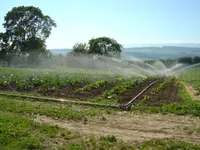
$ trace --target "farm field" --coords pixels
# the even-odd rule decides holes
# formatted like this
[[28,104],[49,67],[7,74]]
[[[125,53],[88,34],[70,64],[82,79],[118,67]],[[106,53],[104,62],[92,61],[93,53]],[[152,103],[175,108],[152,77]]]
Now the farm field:
[[[192,76],[186,76],[187,72],[183,72],[176,77],[163,77],[159,76],[146,78],[129,76],[121,74],[114,74],[102,72],[95,72],[91,70],[69,69],[60,68],[52,70],[48,69],[43,70],[35,69],[0,68],[0,98],[0,149],[78,149],[150,149],[200,149],[200,118],[200,104],[198,100],[194,101],[190,95],[186,91],[183,83],[191,84],[198,91],[197,85],[193,83],[200,81],[197,77],[199,73],[196,67]],[[50,98],[65,99],[80,102],[88,102],[102,104],[110,104],[118,106],[126,104],[145,88],[153,82],[156,82],[134,100],[132,106],[128,111],[124,111],[118,108],[76,105],[76,104],[37,100],[29,96],[35,96],[45,98]],[[30,97],[20,97],[18,95],[28,96]],[[17,96],[8,96],[16,93]]]
[[148,105],[162,106],[165,103],[175,103],[181,101],[181,98],[179,94],[178,82],[174,78],[170,78],[166,79],[163,77],[148,77],[146,78],[129,76],[121,74],[112,74],[110,73],[79,70],[70,69],[66,71],[54,70],[44,70],[5,68],[0,68],[0,90],[5,92],[10,91],[15,93],[36,95],[43,96],[60,98],[83,101],[90,101],[98,103],[119,104],[123,104],[128,102],[141,91],[151,83],[157,81],[150,89],[146,90],[144,94],[137,99],[136,103],[143,102]]

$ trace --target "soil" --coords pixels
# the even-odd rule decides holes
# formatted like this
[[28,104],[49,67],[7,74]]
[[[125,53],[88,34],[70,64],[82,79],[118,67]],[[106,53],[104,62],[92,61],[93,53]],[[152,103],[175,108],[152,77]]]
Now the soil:
[[45,95],[58,97],[67,98],[75,98],[75,90],[81,88],[85,86],[81,84],[75,84],[61,88],[54,90],[56,91],[46,92],[39,92]]
[[11,85],[7,85],[5,86],[0,86],[0,90],[3,91],[17,91],[17,86]]
[[[165,104],[172,103],[180,102],[181,100],[181,98],[179,96],[179,89],[178,84],[176,81],[176,79],[172,79],[170,83],[166,85],[166,87],[165,88],[160,90],[159,93],[155,94],[151,94],[151,91],[164,81],[165,80],[159,80],[152,86],[148,89],[138,98],[133,102],[135,103],[141,103],[141,102],[149,106],[161,106]],[[121,103],[126,103],[129,101],[146,87],[153,81],[145,81],[145,82],[132,88],[132,89],[127,90],[125,93],[120,96],[119,101]]]
[[181,101],[181,98],[179,96],[179,91],[178,82],[177,84],[176,79],[172,79],[169,84],[166,85],[165,88],[164,88],[159,91],[160,92],[156,94],[152,94],[151,95],[150,90],[145,92],[142,98],[144,98],[144,95],[149,96],[149,99],[144,101],[145,104],[149,106],[161,106],[165,104],[167,104],[176,103]]
[[[158,82],[155,86],[151,88],[146,91],[145,92],[137,101],[139,102],[143,102],[145,104],[149,106],[163,106],[164,104],[175,103],[180,102],[181,100],[181,98],[179,96],[179,91],[178,82],[177,84],[176,79],[172,79],[165,87],[166,88],[161,89],[158,93],[151,94],[151,90],[152,91],[154,87],[159,86],[157,85],[161,83],[162,82]],[[146,97],[147,99],[144,98]]]
[[59,126],[59,127],[74,131],[79,132],[83,134],[92,135],[99,137],[101,136],[114,135],[116,138],[124,140],[124,141],[139,142],[156,138],[169,138],[173,139],[189,141],[195,143],[199,143],[200,141],[199,136],[200,138],[200,132],[192,132],[199,128],[200,121],[199,117],[183,116],[170,115],[152,114],[143,113],[141,114],[135,114],[135,112],[117,112],[116,114],[106,115],[102,118],[91,118],[86,122],[82,121],[56,120],[52,118],[44,116],[35,116],[34,121],[41,123],[45,123]]
[[[140,83],[140,84],[130,88],[131,89],[126,90],[125,93],[121,94],[119,97],[118,103],[119,102],[121,104],[129,102],[132,98],[133,98],[145,88],[151,83],[156,80],[145,80],[144,82]],[[156,86],[154,85],[153,85],[152,88]],[[157,86],[157,83],[156,84]]]

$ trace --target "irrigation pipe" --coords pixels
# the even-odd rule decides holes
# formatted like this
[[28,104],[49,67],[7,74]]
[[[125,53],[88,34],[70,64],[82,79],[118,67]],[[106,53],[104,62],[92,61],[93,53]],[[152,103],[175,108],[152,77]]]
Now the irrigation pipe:
[[119,105],[115,105],[101,104],[97,103],[85,102],[70,100],[61,99],[51,98],[40,97],[32,96],[28,96],[16,94],[0,93],[0,95],[5,96],[11,97],[15,97],[26,98],[35,100],[39,101],[48,102],[65,103],[74,104],[83,105],[87,105],[99,107],[106,107],[115,108],[119,108]]
[[149,88],[158,81],[156,80],[151,83],[139,93],[132,99],[127,103],[123,104],[115,105],[103,104],[87,102],[78,101],[70,100],[61,99],[51,98],[41,97],[33,96],[29,96],[16,94],[0,93],[0,95],[4,96],[13,97],[17,97],[31,99],[38,101],[49,102],[64,103],[64,104],[66,103],[71,104],[86,105],[98,107],[116,108],[118,108],[126,110],[131,107],[132,103]]
[[121,104],[120,107],[122,109],[127,109],[125,110],[130,109],[131,106],[134,101],[140,96],[149,88],[157,82],[157,81],[158,80],[154,81],[151,83],[146,87],[139,93],[133,98],[128,102],[124,104]]

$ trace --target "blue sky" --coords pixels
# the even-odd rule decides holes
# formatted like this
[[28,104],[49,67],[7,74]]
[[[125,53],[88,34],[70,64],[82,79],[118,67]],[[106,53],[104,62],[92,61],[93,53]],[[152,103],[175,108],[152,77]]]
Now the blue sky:
[[[42,10],[44,14],[49,16],[57,22],[57,28],[52,29],[52,33],[46,44],[48,48],[70,48],[77,42],[88,42],[88,40],[94,37],[107,36],[115,39],[120,43],[124,45],[133,44],[139,44],[152,43],[156,44],[165,43],[200,43],[200,0],[0,0],[0,24],[3,23],[5,14],[14,7],[23,5],[28,6],[30,5],[38,7]],[[3,27],[0,25],[0,32],[4,31]]]

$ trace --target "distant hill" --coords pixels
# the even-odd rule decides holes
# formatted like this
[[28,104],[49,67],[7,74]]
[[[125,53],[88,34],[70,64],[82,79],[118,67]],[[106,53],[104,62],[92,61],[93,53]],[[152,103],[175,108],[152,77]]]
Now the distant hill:
[[200,47],[186,47],[168,46],[164,46],[162,47],[141,47],[127,48],[123,49],[122,55],[125,57],[128,56],[133,56],[137,58],[144,59],[162,59],[175,58],[189,56],[200,56]]
[[71,51],[71,49],[51,49],[49,50],[53,53],[52,54],[56,55],[60,54],[65,55]]
[[200,48],[200,43],[177,43],[179,44],[175,43],[176,44],[172,43],[171,44],[169,43],[167,44],[134,44],[124,45],[125,48],[140,47],[160,47],[169,46],[184,47],[188,47],[195,48],[193,47]]
[[[200,46],[198,47],[189,47],[171,46],[164,46],[162,47],[138,47],[124,48],[122,51],[122,56],[126,58],[128,57],[130,58],[131,56],[136,58],[143,59],[162,59],[175,58],[189,56],[200,56]],[[71,51],[71,49],[51,49],[50,51],[55,55],[56,55],[60,54],[65,55]]]

